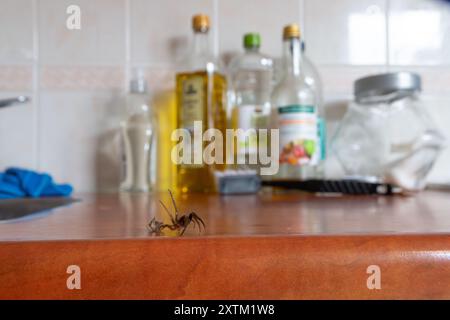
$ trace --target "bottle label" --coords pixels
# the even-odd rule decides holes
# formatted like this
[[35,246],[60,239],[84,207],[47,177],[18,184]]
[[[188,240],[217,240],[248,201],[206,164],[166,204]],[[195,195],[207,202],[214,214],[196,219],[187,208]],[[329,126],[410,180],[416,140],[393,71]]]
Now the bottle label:
[[319,127],[318,128],[319,132],[320,144],[320,158],[321,160],[325,160],[326,158],[326,151],[327,153],[326,146],[326,135],[327,137],[326,124],[325,119],[324,119],[320,117],[318,119],[319,123]]
[[295,166],[303,166],[307,165],[312,166],[317,165],[321,156],[321,140],[319,134],[319,123],[317,114],[314,106],[310,105],[290,105],[278,108],[278,124],[280,140],[280,164],[287,164]]
[[[181,97],[180,124],[181,127],[190,131],[192,142],[194,138],[194,121],[203,121],[204,100],[205,96],[204,87],[205,89],[204,81],[205,81],[203,76],[191,75],[182,81],[181,86],[182,90]],[[182,151],[187,153],[187,158],[191,160],[191,164],[182,164],[181,167],[186,168],[199,168],[203,167],[203,164],[194,164],[192,150],[188,148]]]
[[190,76],[182,82],[181,110],[181,126],[186,129],[193,130],[194,126],[194,121],[203,121],[204,88],[204,78],[201,76],[194,76]]

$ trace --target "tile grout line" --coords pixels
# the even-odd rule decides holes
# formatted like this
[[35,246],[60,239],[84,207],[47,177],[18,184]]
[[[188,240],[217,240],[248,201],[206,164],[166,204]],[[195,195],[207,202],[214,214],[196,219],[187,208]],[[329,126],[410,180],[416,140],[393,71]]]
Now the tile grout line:
[[125,0],[125,41],[124,46],[125,44],[125,58],[124,69],[125,67],[124,74],[124,92],[128,92],[128,86],[131,79],[131,69],[130,71],[131,65],[131,0]]
[[390,0],[385,0],[385,34],[386,40],[385,38],[386,44],[385,53],[386,72],[389,72],[390,68],[390,20],[389,22],[390,14]]
[[[381,68],[386,67],[386,63],[378,64],[361,64],[339,63],[318,63],[316,64],[318,67],[341,68],[339,67],[348,68],[360,69],[365,68]],[[450,64],[434,65],[417,65],[410,64],[406,65],[392,65],[391,67],[397,68],[398,67],[418,68],[431,69],[431,70],[436,69],[436,70],[449,69],[448,71],[450,72]],[[144,63],[137,63],[136,66],[157,69],[161,70],[165,70],[173,66],[170,64],[152,63],[146,62]]]
[[299,23],[300,28],[303,35],[302,37],[304,42],[306,42],[306,38],[305,23],[305,1],[303,0],[298,0],[299,20],[300,20]]
[[217,58],[220,54],[219,49],[219,39],[220,35],[219,24],[219,0],[214,0],[213,3],[213,16],[214,22],[213,41],[214,39],[213,46],[214,54]]
[[41,170],[41,148],[40,144],[41,138],[40,136],[41,132],[40,123],[41,125],[40,94],[40,67],[39,40],[39,0],[33,0],[32,4],[33,30],[33,61],[32,74],[33,116],[33,162],[36,170]]

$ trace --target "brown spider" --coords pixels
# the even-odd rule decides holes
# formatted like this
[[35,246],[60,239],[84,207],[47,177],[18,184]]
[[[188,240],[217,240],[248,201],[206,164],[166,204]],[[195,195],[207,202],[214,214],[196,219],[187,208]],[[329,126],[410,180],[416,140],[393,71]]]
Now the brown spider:
[[156,217],[153,218],[148,225],[150,232],[159,235],[163,232],[164,229],[167,229],[171,231],[175,231],[181,236],[182,236],[191,222],[196,226],[198,226],[199,231],[204,230],[205,228],[205,224],[201,218],[194,212],[192,212],[186,215],[179,216],[178,210],[173,196],[171,191],[168,190],[171,197],[172,203],[175,211],[175,215],[171,214],[170,212],[161,200],[160,201],[162,206],[168,214],[171,220],[171,224],[165,224],[161,222],[156,220]]

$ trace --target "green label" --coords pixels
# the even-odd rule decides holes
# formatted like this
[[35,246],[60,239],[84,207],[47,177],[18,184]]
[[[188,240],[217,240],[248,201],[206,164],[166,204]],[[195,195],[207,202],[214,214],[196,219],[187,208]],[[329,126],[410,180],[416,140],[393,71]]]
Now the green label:
[[325,160],[326,158],[326,124],[324,119],[322,118],[318,118],[318,132],[320,141],[321,151],[321,160]]
[[315,107],[311,105],[288,105],[290,106],[286,106],[278,108],[278,112],[279,114],[294,113],[314,113],[315,111]]

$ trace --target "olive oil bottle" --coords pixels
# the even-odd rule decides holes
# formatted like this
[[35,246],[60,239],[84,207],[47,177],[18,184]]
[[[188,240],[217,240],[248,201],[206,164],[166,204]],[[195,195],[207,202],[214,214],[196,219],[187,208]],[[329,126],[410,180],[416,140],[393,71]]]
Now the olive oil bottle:
[[[187,129],[190,133],[192,142],[200,137],[194,137],[194,122],[201,121],[202,127],[202,133],[208,129],[213,128],[220,130],[225,139],[226,120],[226,79],[219,69],[219,64],[210,52],[208,32],[210,28],[209,18],[205,15],[195,15],[192,20],[194,35],[192,50],[183,63],[176,77],[177,103],[177,128]],[[177,180],[178,190],[182,192],[210,192],[215,190],[214,175],[214,170],[223,170],[224,164],[206,165],[202,160],[202,163],[185,163],[177,165]],[[225,156],[225,141],[221,152]],[[207,143],[202,142],[203,146],[202,152]]]
[[168,189],[176,193],[177,189],[176,178],[176,165],[171,160],[171,151],[175,144],[171,139],[171,134],[176,128],[176,120],[177,116],[176,107],[176,96],[174,87],[169,89],[157,92],[153,99],[154,109],[156,113],[157,129],[156,157],[157,161],[156,172],[154,175],[156,179],[155,184],[155,190],[162,192],[167,192]]

